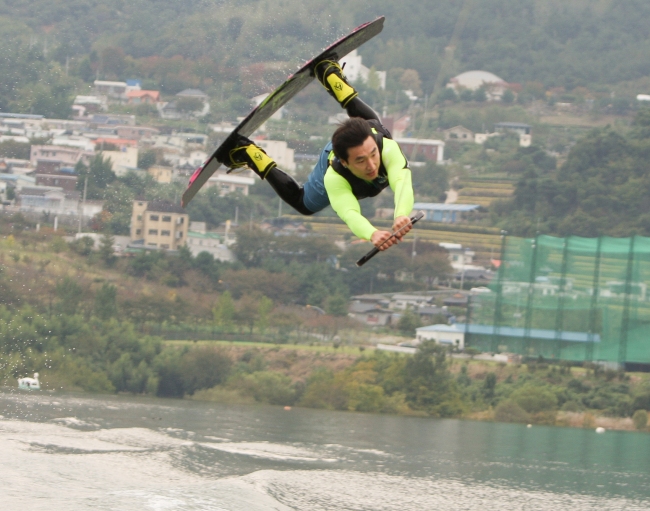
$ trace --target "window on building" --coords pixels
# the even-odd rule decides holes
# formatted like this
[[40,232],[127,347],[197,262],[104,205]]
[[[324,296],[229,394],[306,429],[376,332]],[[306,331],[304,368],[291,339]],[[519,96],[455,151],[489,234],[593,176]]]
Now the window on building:
[[172,220],[171,216],[163,216],[162,219],[163,222],[171,222]]
[[161,243],[160,248],[165,249],[169,249],[170,247],[170,245],[168,244],[162,244]]
[[142,220],[142,215],[137,215],[137,220],[140,221]]
[[148,232],[149,235],[158,235],[158,230],[154,229],[150,229]]
[[150,220],[153,221],[158,221],[159,219],[159,215],[150,215]]
[[140,235],[141,233],[141,229],[137,229],[136,231],[136,235]]
[[178,224],[184,224],[184,217],[180,217],[178,220]]
[[170,236],[171,234],[169,230],[162,230],[161,232],[161,236]]

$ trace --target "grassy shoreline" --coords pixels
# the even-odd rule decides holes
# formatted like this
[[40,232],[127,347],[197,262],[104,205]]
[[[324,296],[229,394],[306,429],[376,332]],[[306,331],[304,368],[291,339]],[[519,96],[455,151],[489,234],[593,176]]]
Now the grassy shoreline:
[[[382,355],[371,346],[360,352],[358,347],[348,346],[344,347],[296,345],[271,345],[262,343],[219,341],[167,341],[166,345],[180,348],[187,346],[219,346],[236,359],[255,353],[266,361],[266,371],[275,373],[293,382],[308,382],[318,370],[331,371],[335,374],[345,375],[348,380],[354,382],[357,374],[354,368],[372,361],[376,354],[395,359],[408,359],[408,355]],[[447,363],[450,376],[453,381],[472,380],[467,386],[468,394],[484,387],[491,373],[496,377],[496,388],[510,380],[556,378],[556,391],[580,381],[586,385],[627,385],[634,391],[650,382],[650,374],[643,373],[607,374],[582,367],[559,369],[555,366],[545,367],[541,364],[519,365],[487,361],[448,359]],[[582,410],[564,410],[559,406],[543,412],[529,414],[526,420],[499,420],[498,403],[489,404],[477,399],[474,406],[452,417],[461,419],[500,422],[518,422],[590,429],[601,427],[607,430],[638,431],[631,417],[618,417],[609,415],[603,410],[586,408]],[[203,389],[186,398],[202,401],[238,404],[253,404],[258,402],[254,396],[240,391],[234,386],[220,385],[210,389]],[[405,406],[391,409],[388,413],[403,415],[430,416],[425,412]],[[321,403],[317,406],[307,406],[299,402],[290,406],[341,409]],[[559,370],[567,372],[562,376],[564,383],[560,382]],[[376,412],[380,410],[356,410]],[[647,427],[643,431],[649,431]]]

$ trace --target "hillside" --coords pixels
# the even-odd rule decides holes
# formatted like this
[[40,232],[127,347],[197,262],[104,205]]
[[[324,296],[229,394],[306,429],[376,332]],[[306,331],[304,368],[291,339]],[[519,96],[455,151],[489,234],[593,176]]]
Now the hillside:
[[650,189],[650,167],[648,163],[650,152],[650,110],[644,109],[637,116],[630,131],[622,133],[610,127],[593,130],[572,148],[565,162],[555,171],[545,171],[530,166],[521,174],[512,199],[496,205],[494,209],[495,218],[499,225],[516,235],[533,235],[536,231],[549,234],[586,236],[591,237],[601,235],[623,237],[637,234],[646,236],[650,234],[650,204],[647,199]]
[[[647,58],[650,42],[646,20],[650,17],[650,5],[632,0],[589,2],[585,1],[529,0],[514,3],[501,0],[478,2],[456,0],[429,4],[411,0],[397,4],[385,0],[363,3],[285,0],[281,2],[250,1],[243,11],[240,3],[193,0],[132,1],[113,0],[101,1],[91,0],[14,2],[7,0],[0,2],[0,33],[5,57],[0,65],[0,108],[48,115],[64,113],[72,92],[80,92],[95,79],[141,78],[145,85],[171,95],[187,87],[199,87],[226,102],[241,102],[239,94],[250,97],[280,83],[289,72],[328,43],[359,24],[384,14],[387,18],[385,32],[361,51],[367,65],[389,71],[389,89],[396,89],[405,69],[417,70],[418,78],[400,86],[431,94],[437,79],[445,80],[463,71],[482,68],[500,76],[507,82],[525,84],[524,93],[535,95],[539,87],[564,87],[568,92],[584,86],[595,92],[606,92],[614,83],[639,81],[650,74]],[[260,62],[272,65],[249,67]]]

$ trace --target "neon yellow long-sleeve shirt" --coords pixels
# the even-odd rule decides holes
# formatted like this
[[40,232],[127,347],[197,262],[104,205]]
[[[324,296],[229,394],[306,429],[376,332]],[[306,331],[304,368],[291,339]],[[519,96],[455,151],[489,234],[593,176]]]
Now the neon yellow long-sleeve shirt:
[[[323,181],[332,207],[340,218],[345,222],[353,233],[361,239],[370,240],[373,233],[377,230],[361,213],[359,201],[353,193],[351,183],[330,166],[327,170]],[[395,210],[394,217],[408,216],[413,209],[414,199],[411,174],[407,161],[397,143],[393,139],[384,138],[381,156],[381,160],[386,170],[389,186],[393,190],[395,198]]]

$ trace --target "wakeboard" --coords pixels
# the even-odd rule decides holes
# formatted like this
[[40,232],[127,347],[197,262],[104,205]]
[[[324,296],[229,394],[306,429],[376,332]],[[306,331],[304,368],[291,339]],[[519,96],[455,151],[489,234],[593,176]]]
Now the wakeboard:
[[243,120],[228,136],[207,160],[191,176],[188,187],[182,197],[181,206],[186,207],[195,195],[220,166],[228,161],[228,153],[234,146],[235,141],[238,135],[249,136],[256,130],[293,97],[306,87],[315,77],[314,67],[323,60],[339,60],[381,32],[385,18],[382,16],[355,29],[349,34],[329,46],[318,55],[306,63],[274,91]]

